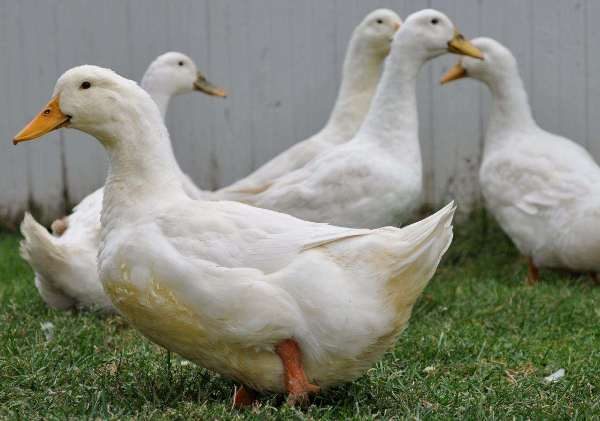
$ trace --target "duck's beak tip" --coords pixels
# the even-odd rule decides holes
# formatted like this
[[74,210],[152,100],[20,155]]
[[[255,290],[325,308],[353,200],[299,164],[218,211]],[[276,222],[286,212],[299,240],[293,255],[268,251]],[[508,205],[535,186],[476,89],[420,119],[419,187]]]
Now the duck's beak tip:
[[467,72],[460,62],[450,68],[442,77],[439,82],[443,85],[455,80],[461,79],[467,77]]
[[207,80],[200,72],[197,78],[193,85],[194,90],[202,92],[208,95],[223,98],[227,98],[229,94],[226,90],[213,84]]
[[58,96],[55,96],[38,115],[33,118],[13,139],[13,144],[15,145],[22,142],[36,139],[52,131],[59,129],[68,125],[71,117],[63,113],[60,109]]

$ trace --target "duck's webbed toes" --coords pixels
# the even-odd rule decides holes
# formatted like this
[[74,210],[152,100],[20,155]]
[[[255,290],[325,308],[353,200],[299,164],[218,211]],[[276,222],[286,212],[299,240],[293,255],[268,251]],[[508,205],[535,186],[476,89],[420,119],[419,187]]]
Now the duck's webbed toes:
[[319,387],[313,384],[307,382],[307,383],[297,388],[297,390],[291,390],[296,388],[291,388],[287,391],[289,392],[287,400],[287,404],[291,406],[307,406],[310,402],[310,395],[313,395],[319,393],[320,389]]

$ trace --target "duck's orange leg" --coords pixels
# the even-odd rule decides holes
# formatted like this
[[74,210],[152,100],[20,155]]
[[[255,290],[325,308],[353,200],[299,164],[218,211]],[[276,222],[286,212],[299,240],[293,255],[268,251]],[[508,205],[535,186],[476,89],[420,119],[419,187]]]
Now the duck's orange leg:
[[292,405],[299,404],[307,404],[309,395],[310,394],[318,393],[320,389],[319,387],[310,383],[307,378],[303,367],[301,350],[297,342],[291,339],[288,339],[278,343],[275,349],[282,362],[284,370],[284,380],[286,389],[288,393],[288,404]]
[[233,408],[241,408],[250,406],[257,401],[257,395],[255,391],[242,385],[234,390],[233,403]]
[[531,257],[527,257],[528,267],[528,272],[527,279],[526,281],[528,285],[535,285],[539,280],[539,269],[535,265]]

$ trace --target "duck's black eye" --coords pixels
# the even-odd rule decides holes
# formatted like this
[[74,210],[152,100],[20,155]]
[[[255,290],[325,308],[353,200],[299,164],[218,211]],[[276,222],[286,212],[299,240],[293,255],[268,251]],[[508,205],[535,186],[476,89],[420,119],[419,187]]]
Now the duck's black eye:
[[431,19],[431,24],[433,25],[437,25],[439,23],[439,19],[438,18],[435,18]]
[[178,64],[179,66],[183,66],[184,64],[184,62],[183,61],[179,61]]
[[378,19],[375,21],[379,24],[383,24],[383,19]]
[[80,88],[83,89],[89,89],[91,87],[91,83],[89,81],[85,81],[81,83]]

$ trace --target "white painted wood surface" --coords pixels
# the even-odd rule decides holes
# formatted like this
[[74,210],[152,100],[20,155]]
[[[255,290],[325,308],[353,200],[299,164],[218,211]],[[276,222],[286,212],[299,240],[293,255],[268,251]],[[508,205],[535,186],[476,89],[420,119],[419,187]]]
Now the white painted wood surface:
[[[227,88],[232,95],[224,101],[193,94],[173,100],[167,121],[181,166],[200,186],[211,189],[231,183],[286,148],[314,133],[324,124],[336,95],[344,52],[351,31],[367,12],[378,7],[390,7],[403,16],[429,6],[446,12],[466,36],[488,35],[499,39],[516,53],[538,122],[547,129],[577,140],[600,158],[600,70],[599,41],[600,3],[596,0],[385,0],[46,0],[0,0],[0,90],[2,94],[0,128],[3,140],[0,144],[0,221],[8,225],[19,221],[26,208],[47,223],[102,184],[107,165],[103,150],[90,137],[71,130],[56,133],[35,144],[12,146],[11,137],[45,104],[60,73],[73,66],[86,63],[109,67],[138,81],[151,59],[168,50],[179,50],[190,55],[211,80]],[[487,92],[474,82],[464,81],[441,88],[436,81],[456,58],[447,55],[426,66],[420,75],[418,91],[427,204],[436,206],[454,197],[465,211],[480,203],[477,175],[489,98]]]

